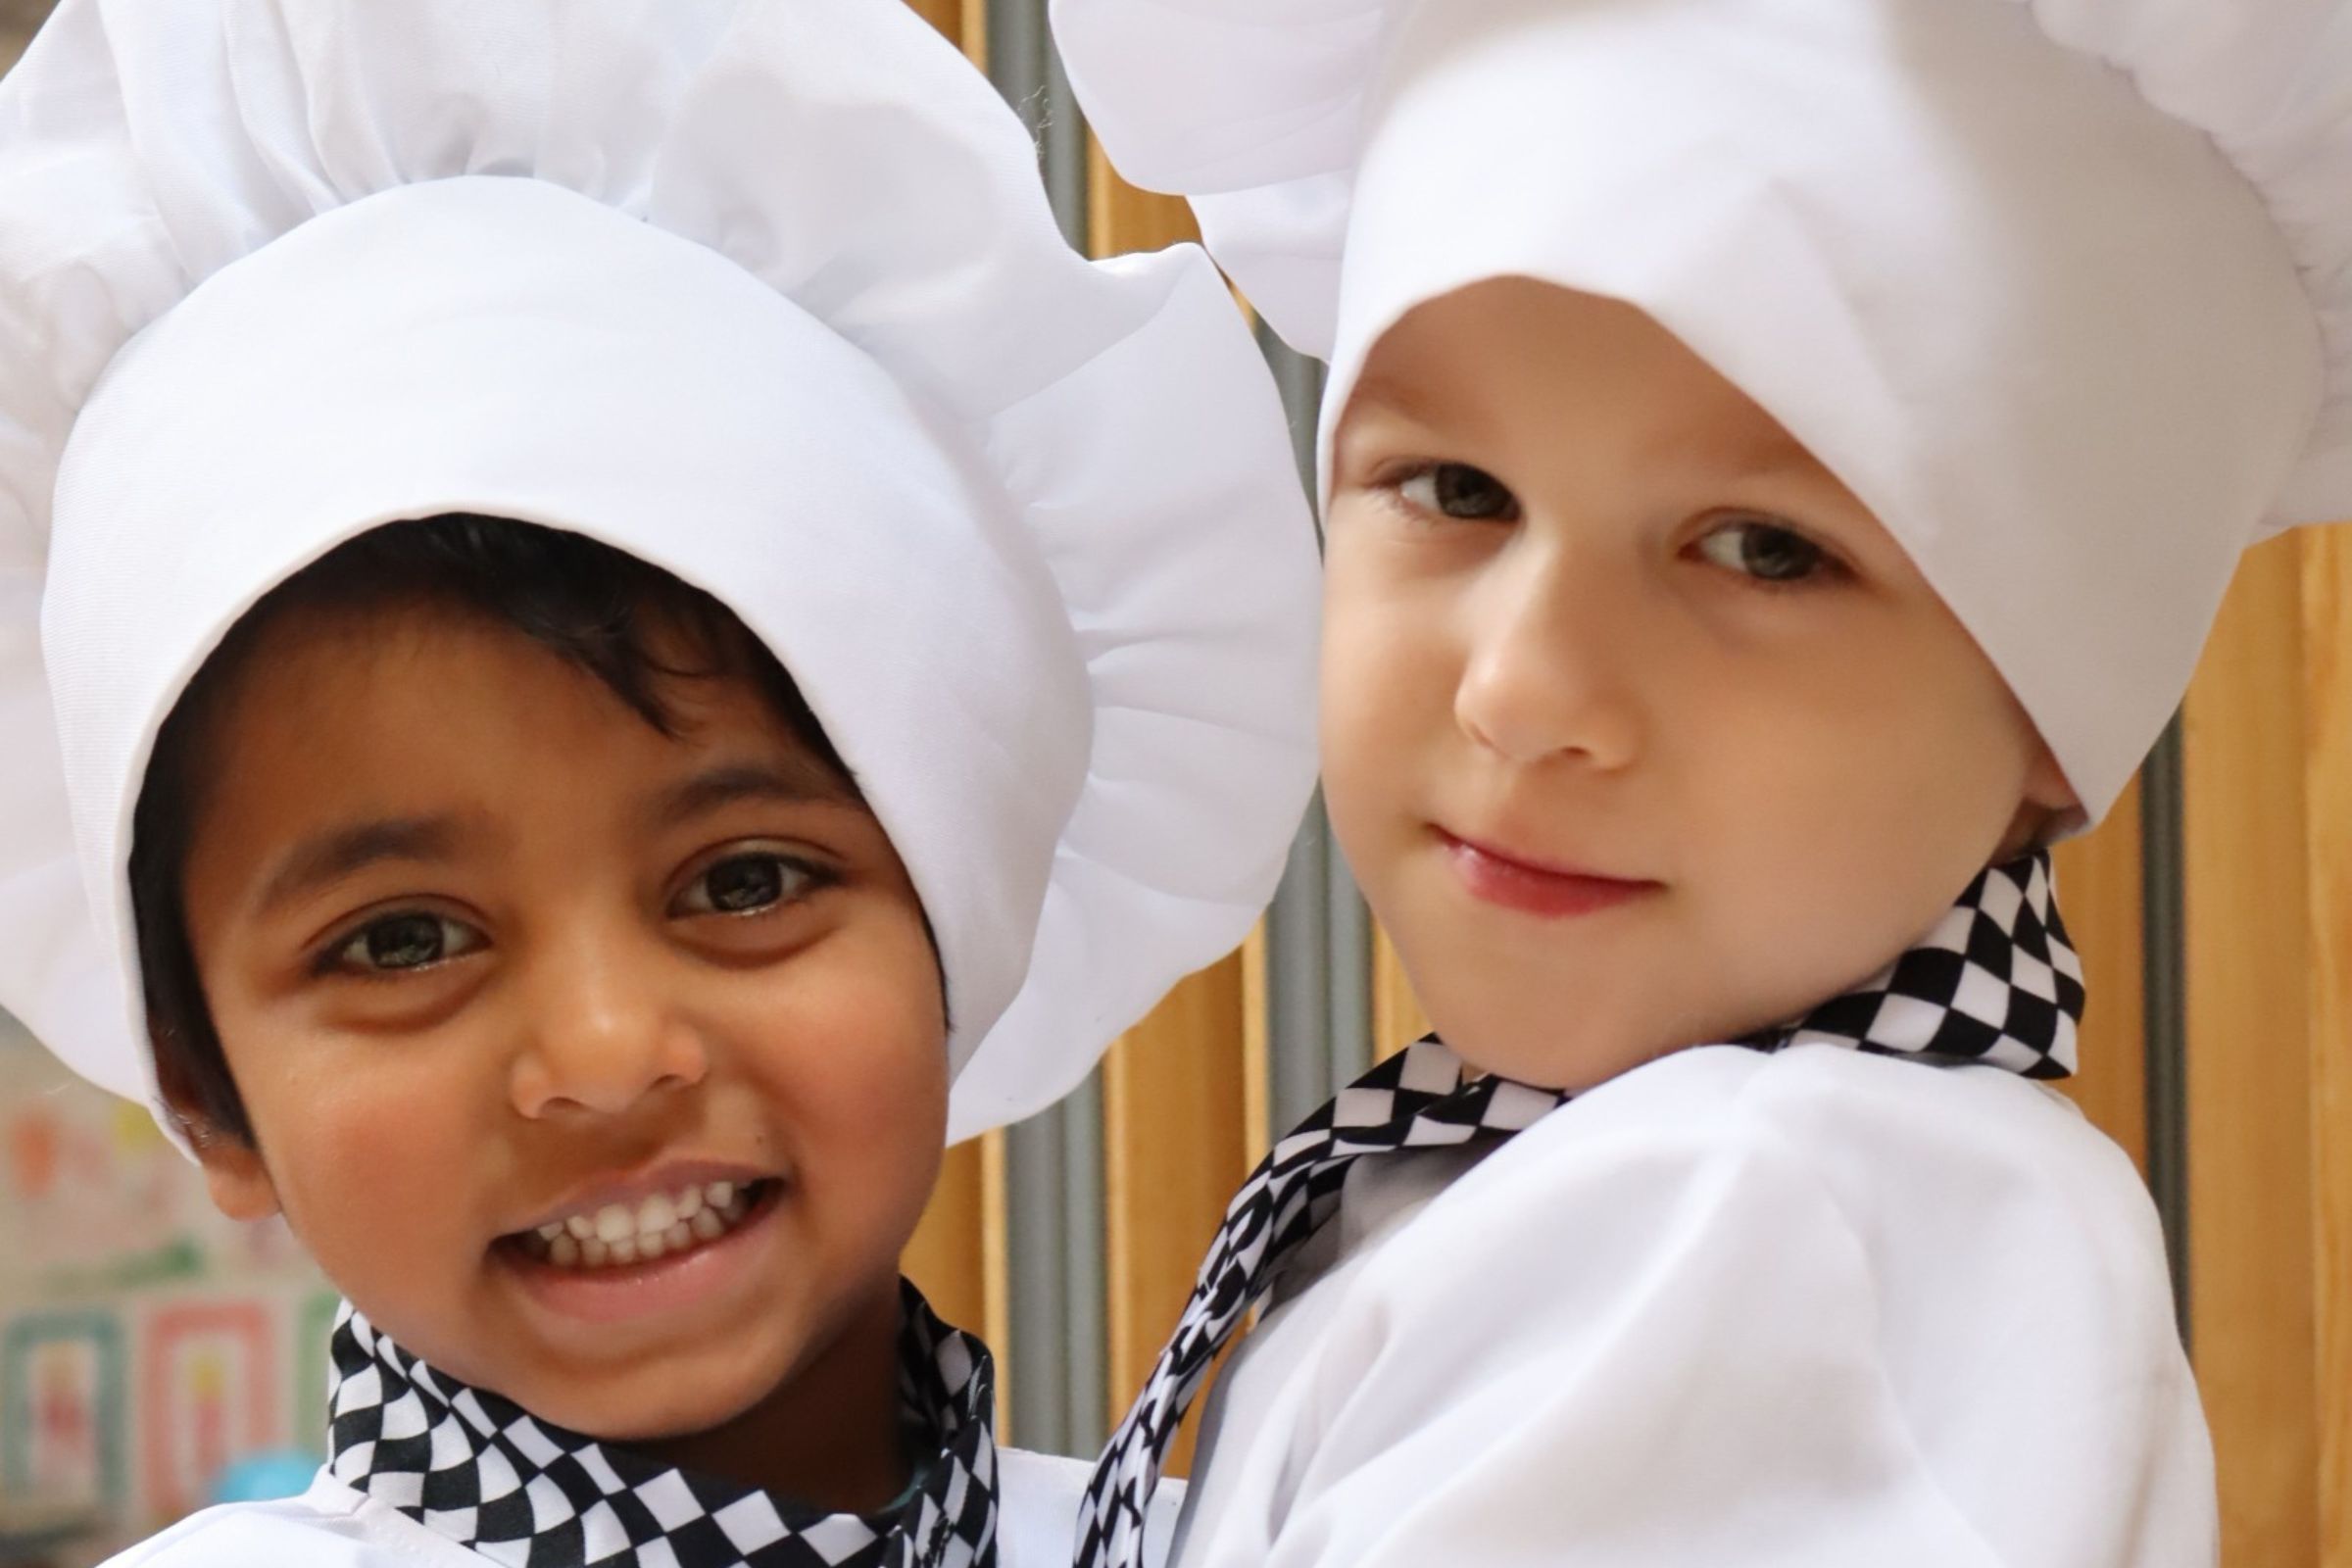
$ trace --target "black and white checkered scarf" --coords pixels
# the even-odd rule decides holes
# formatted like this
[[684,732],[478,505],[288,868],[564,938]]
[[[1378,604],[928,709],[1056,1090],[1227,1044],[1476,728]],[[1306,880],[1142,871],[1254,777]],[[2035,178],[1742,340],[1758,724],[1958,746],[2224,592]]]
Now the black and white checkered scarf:
[[[1100,1461],[1081,1508],[1076,1568],[1142,1568],[1145,1512],[1179,1424],[1218,1353],[1270,1285],[1281,1260],[1336,1213],[1348,1170],[1358,1158],[1411,1149],[1461,1145],[1478,1136],[1516,1134],[1565,1102],[1568,1095],[1471,1072],[1433,1036],[1384,1061],[1276,1144],[1230,1205],[1174,1335]],[[1736,1043],[1765,1052],[1818,1043],[1942,1065],[1993,1065],[2038,1080],[2071,1074],[2084,997],[2082,968],[2054,904],[2048,854],[2038,853],[1981,874],[1934,930],[1871,982],[1820,1005],[1792,1023]]]
[[901,1393],[909,1420],[937,1444],[914,1491],[881,1515],[828,1514],[707,1474],[688,1472],[540,1421],[503,1396],[455,1382],[404,1351],[346,1306],[331,1342],[331,1475],[492,1561],[526,1568],[984,1568],[994,1563],[998,1512],[993,1362],[982,1342],[941,1322],[907,1284],[901,1356]]

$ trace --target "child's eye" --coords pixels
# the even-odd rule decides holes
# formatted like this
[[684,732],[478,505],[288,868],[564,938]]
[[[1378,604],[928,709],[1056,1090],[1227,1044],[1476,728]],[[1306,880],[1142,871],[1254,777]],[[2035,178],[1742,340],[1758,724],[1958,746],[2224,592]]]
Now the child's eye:
[[328,952],[325,967],[380,975],[422,969],[473,952],[485,943],[481,933],[464,922],[428,912],[411,911],[383,916],[368,922]]
[[1509,521],[1517,518],[1520,511],[1516,498],[1498,479],[1482,469],[1464,464],[1441,463],[1405,479],[1397,489],[1407,503],[1423,511],[1457,519]]
[[1728,522],[1711,530],[1696,543],[1697,552],[1711,564],[1766,583],[1785,584],[1805,581],[1840,570],[1838,563],[1826,550],[1792,529],[1764,520],[1750,518]]
[[673,914],[751,914],[805,898],[824,883],[824,874],[814,865],[771,853],[738,854],[715,862],[692,879],[675,901]]

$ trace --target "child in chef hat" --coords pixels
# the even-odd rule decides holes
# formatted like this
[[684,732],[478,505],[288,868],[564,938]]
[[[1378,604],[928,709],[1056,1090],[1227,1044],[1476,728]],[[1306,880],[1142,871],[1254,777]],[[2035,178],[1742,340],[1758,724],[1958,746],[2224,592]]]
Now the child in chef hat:
[[1044,1106],[1173,980],[1238,941],[1270,889],[1309,784],[1313,541],[1262,361],[1198,250],[1090,265],[1062,244],[1020,125],[965,62],[903,7],[874,1],[67,0],[0,96],[0,1003],[93,1081],[154,1105],[234,1216],[281,1212],[352,1303],[334,1335],[330,1462],[306,1497],[208,1514],[128,1558],[152,1564],[956,1564],[1061,1560],[1078,1489],[993,1446],[987,1350],[932,1316],[896,1271],[944,1143]]
[[2106,0],[1056,0],[1058,36],[1092,122],[1130,178],[1192,196],[1211,250],[1289,341],[1332,364],[1321,453],[1328,534],[1323,745],[1333,821],[1442,1036],[1386,1064],[1285,1142],[1238,1199],[1178,1336],[1097,1473],[1080,1560],[1127,1563],[1167,1435],[1250,1300],[1279,1295],[1225,1378],[1177,1544],[1181,1564],[2207,1564],[2216,1550],[2210,1447],[2176,1332],[2156,1216],[2126,1159],[2039,1082],[2071,1066],[2082,973],[2057,918],[2043,846],[2105,812],[2176,707],[2240,551],[2265,532],[2352,511],[2352,4]]

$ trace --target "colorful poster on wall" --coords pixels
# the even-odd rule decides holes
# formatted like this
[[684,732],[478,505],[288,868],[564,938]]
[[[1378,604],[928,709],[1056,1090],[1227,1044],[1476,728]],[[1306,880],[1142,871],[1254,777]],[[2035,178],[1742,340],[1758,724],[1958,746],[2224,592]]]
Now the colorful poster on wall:
[[200,1506],[231,1462],[282,1444],[277,1349],[270,1312],[257,1300],[212,1302],[176,1302],[155,1309],[145,1326],[140,1397],[144,1489],[151,1510],[174,1517]]
[[54,1300],[173,1291],[222,1276],[257,1283],[317,1278],[281,1220],[234,1223],[214,1209],[198,1170],[163,1135],[146,1109],[82,1085],[0,1014],[0,1301],[45,1298]]
[[125,1426],[122,1329],[113,1314],[93,1311],[36,1313],[12,1320],[0,1334],[0,1494],[63,1511],[101,1515],[122,1506],[124,1489],[122,1450]]
[[213,1208],[198,1169],[166,1140],[145,1111],[79,1082],[0,1014],[0,1512],[89,1523],[61,1560],[95,1561],[204,1504],[225,1468],[256,1453],[297,1445],[317,1450],[323,1437],[324,1325],[333,1308],[322,1282],[280,1222],[232,1223]]
[[0,1255],[9,1258],[10,1296],[86,1297],[186,1282],[201,1274],[208,1245],[231,1241],[233,1227],[216,1218],[186,1159],[169,1145],[144,1109],[67,1082],[62,1068],[27,1044],[10,1040],[0,1052]]

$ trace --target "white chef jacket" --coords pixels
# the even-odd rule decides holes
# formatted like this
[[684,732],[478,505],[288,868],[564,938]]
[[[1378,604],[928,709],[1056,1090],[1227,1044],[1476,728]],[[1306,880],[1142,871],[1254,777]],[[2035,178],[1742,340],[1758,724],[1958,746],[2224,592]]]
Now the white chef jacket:
[[2162,1237],[2150,1200],[2128,1158],[2056,1093],[1995,1068],[1938,1068],[1823,1046],[1767,1054],[1719,1046],[1682,1052],[1592,1090],[1508,1142],[1362,1161],[1348,1173],[1340,1215],[1288,1268],[1273,1309],[1239,1348],[1205,1411],[1202,1455],[1177,1530],[1176,1568],[2170,1568],[2217,1561],[2217,1509],[2210,1442],[2176,1327]]
[[[277,1501],[230,1504],[207,1510],[113,1559],[105,1568],[483,1568],[490,1560],[386,1504],[367,1496],[322,1471],[305,1495]],[[1077,1510],[1092,1465],[1073,1459],[1005,1448],[1000,1450],[999,1568],[1068,1568],[1075,1545]],[[1181,1484],[1154,1502],[1150,1540],[1163,1544],[1183,1494]]]

